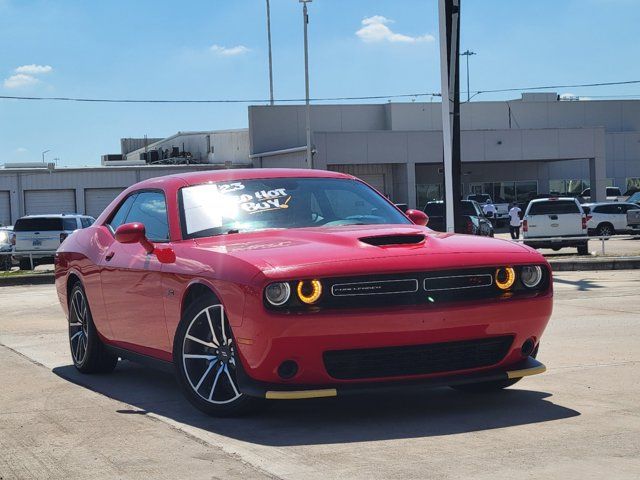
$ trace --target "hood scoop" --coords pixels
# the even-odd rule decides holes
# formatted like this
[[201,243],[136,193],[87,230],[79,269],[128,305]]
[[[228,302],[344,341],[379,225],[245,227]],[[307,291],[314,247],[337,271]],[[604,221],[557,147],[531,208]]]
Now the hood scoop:
[[425,235],[421,234],[403,234],[401,235],[388,235],[365,237],[358,239],[362,242],[374,246],[386,246],[419,244],[425,240]]

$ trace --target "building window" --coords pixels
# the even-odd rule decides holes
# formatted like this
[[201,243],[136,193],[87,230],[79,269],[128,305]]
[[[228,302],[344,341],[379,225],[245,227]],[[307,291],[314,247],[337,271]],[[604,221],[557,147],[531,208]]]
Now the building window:
[[631,177],[626,179],[626,190],[629,191],[640,191],[640,177]]
[[469,185],[469,192],[477,194],[489,194],[494,203],[526,203],[535,197],[538,192],[538,186],[537,181],[519,181],[491,182],[475,183]]
[[444,192],[443,185],[438,183],[433,184],[416,184],[417,207],[421,209],[425,206],[427,202],[432,201],[439,200],[443,200],[443,194]]
[[[565,179],[561,180],[549,180],[549,193],[559,195],[580,195],[582,191],[590,187],[590,179]],[[606,182],[606,186],[613,186],[613,179],[607,177]]]

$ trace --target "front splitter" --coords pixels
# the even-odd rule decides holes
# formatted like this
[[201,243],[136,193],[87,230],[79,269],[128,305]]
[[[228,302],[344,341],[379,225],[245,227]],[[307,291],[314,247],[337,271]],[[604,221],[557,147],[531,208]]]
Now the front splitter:
[[459,374],[407,381],[381,381],[377,382],[325,385],[319,386],[271,384],[252,380],[241,368],[236,370],[239,390],[246,395],[268,399],[283,400],[317,398],[350,395],[375,394],[385,391],[401,389],[411,386],[420,386],[429,388],[498,381],[504,381],[544,373],[547,368],[533,357],[529,357],[505,369],[493,370],[479,373],[467,374]]

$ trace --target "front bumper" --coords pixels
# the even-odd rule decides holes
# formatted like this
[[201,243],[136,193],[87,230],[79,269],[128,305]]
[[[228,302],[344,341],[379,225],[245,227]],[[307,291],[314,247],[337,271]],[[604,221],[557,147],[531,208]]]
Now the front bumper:
[[493,369],[485,372],[466,374],[459,374],[406,381],[348,384],[320,385],[322,386],[272,384],[256,381],[247,376],[242,369],[237,369],[237,380],[240,391],[248,396],[278,400],[286,400],[316,398],[361,394],[371,394],[391,390],[395,390],[412,386],[419,386],[427,388],[433,388],[485,382],[504,381],[544,373],[547,368],[531,356],[505,369]]
[[[283,388],[303,386],[307,389],[345,387],[349,385],[383,384],[401,381],[437,381],[442,378],[479,375],[497,371],[506,372],[522,361],[521,347],[526,340],[531,339],[538,344],[552,312],[552,288],[547,292],[532,298],[511,298],[480,301],[470,301],[438,306],[413,306],[378,309],[347,309],[338,311],[292,314],[277,314],[266,312],[257,298],[245,303],[245,315],[241,325],[233,326],[239,355],[249,392],[254,384],[279,385]],[[504,357],[496,363],[481,367],[410,375],[340,379],[329,375],[323,353],[330,351],[412,346],[481,339],[510,335],[513,340]],[[283,379],[278,373],[279,367],[286,361],[295,361],[299,368],[293,378]]]

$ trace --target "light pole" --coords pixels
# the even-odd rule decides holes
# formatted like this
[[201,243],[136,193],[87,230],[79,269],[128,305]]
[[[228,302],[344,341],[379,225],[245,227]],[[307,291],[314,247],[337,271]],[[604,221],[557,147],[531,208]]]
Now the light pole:
[[473,51],[467,50],[459,55],[464,56],[466,56],[466,63],[467,95],[467,102],[471,101],[470,100],[470,92],[469,71],[469,56],[477,54]]
[[273,80],[272,63],[272,56],[271,33],[270,10],[270,4],[269,0],[266,0],[267,25],[268,43],[268,51],[269,71],[270,93],[270,104],[274,106]]
[[299,0],[303,5],[304,42],[305,72],[305,91],[306,113],[306,143],[307,141],[306,150],[307,160],[309,168],[313,168],[313,164],[311,140],[310,111],[309,88],[308,48],[308,18],[307,3],[309,3],[313,0]]
[[49,152],[50,152],[50,150],[46,150],[42,152],[42,162],[45,163],[45,154]]

